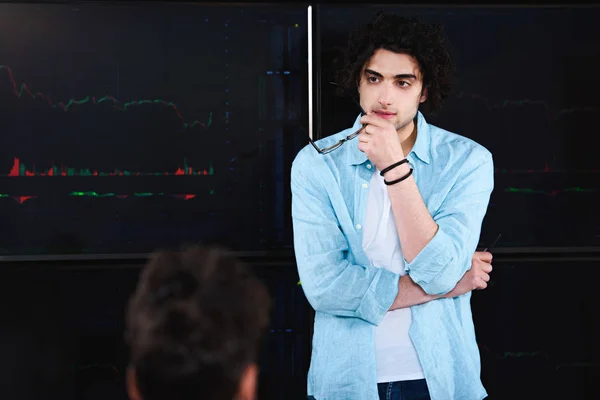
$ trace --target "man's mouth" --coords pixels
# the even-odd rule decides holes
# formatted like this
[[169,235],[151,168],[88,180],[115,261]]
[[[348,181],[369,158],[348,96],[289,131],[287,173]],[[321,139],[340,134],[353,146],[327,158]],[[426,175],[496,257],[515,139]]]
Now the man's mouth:
[[374,113],[380,117],[384,119],[389,119],[393,118],[396,114],[390,111],[380,110],[374,111]]

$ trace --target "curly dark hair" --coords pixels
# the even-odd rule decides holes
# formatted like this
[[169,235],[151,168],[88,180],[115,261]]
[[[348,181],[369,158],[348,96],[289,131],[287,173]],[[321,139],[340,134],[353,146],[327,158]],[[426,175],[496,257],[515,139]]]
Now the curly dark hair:
[[337,92],[340,96],[348,93],[356,93],[363,67],[378,49],[383,49],[397,53],[410,55],[417,60],[423,77],[423,84],[428,90],[428,99],[421,105],[426,113],[434,113],[439,110],[452,89],[455,68],[451,60],[447,46],[447,39],[441,25],[423,23],[414,18],[379,12],[371,21],[350,34],[342,59],[335,60],[343,65],[337,71],[335,78],[340,87]]
[[125,337],[130,350],[130,368],[134,371],[137,388],[143,400],[220,399],[233,399],[238,389],[242,375],[246,367],[257,362],[264,333],[268,324],[271,302],[267,289],[247,266],[220,249],[210,247],[192,246],[179,252],[166,251],[154,253],[142,273],[136,289],[128,304]]

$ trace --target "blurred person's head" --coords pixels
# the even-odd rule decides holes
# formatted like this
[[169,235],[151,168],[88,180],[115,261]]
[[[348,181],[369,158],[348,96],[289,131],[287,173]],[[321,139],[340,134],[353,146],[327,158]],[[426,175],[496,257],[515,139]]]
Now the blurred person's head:
[[126,339],[130,348],[130,363],[127,376],[128,393],[132,400],[235,399],[254,399],[257,391],[258,371],[257,360],[260,346],[268,323],[270,308],[270,297],[265,287],[247,266],[218,248],[196,246],[179,252],[155,252],[142,272],[135,292],[129,302],[126,319]]

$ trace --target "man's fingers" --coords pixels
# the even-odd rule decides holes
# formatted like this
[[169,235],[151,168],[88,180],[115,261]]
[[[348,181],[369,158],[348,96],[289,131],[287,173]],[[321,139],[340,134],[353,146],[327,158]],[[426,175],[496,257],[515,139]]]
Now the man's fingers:
[[474,253],[474,258],[480,259],[482,261],[490,263],[492,262],[493,256],[490,252],[486,251],[478,251]]
[[493,269],[492,264],[484,263],[481,264],[481,269],[485,272],[489,274],[492,270]]
[[364,142],[360,142],[360,140],[357,146],[360,151],[364,153],[367,149],[368,144]]
[[484,271],[488,273],[492,271],[492,267],[493,268],[491,263],[480,260],[481,259],[474,258],[472,261],[472,269],[480,270]]
[[486,282],[488,282],[490,280],[490,276],[486,273],[483,273],[479,275],[479,278]]
[[366,126],[366,128],[362,131],[365,133],[369,135],[376,135],[380,129],[379,127],[375,125],[370,124]]

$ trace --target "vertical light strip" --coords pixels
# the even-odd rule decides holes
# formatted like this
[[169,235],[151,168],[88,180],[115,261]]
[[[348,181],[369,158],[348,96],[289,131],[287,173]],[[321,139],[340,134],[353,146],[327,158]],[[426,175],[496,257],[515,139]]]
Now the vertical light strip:
[[308,22],[307,26],[308,38],[308,110],[309,122],[308,126],[309,132],[309,137],[314,141],[313,134],[313,69],[312,52],[313,48],[312,41],[312,6],[308,6]]

